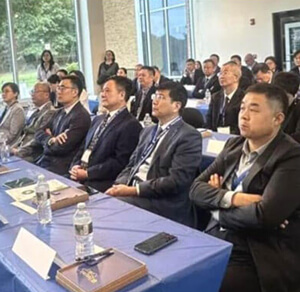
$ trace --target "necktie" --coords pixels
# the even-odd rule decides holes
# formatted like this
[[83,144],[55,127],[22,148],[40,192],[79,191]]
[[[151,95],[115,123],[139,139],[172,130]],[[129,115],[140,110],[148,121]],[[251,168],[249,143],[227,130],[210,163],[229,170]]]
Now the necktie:
[[137,111],[137,117],[136,115],[137,119],[138,119],[142,110],[143,105],[146,95],[147,92],[145,92],[147,91],[142,89],[140,98],[139,99]]
[[110,114],[107,114],[100,125],[99,125],[94,134],[91,142],[87,149],[90,149],[92,151],[96,144],[99,138],[104,131],[107,126],[109,118],[110,118]]
[[36,117],[37,119],[39,113],[39,109],[36,109],[31,115],[27,121],[26,124],[26,126],[28,126],[34,121],[35,123]]
[[0,124],[1,123],[7,111],[7,105],[2,113],[0,120]]
[[224,104],[222,110],[221,117],[222,115],[222,126],[225,126],[225,116],[227,107],[229,103],[229,99],[227,95],[225,98]]

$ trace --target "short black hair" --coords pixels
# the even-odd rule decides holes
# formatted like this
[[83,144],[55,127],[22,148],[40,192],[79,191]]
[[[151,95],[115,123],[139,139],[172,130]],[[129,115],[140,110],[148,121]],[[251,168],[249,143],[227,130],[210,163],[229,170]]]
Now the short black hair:
[[208,63],[212,63],[214,67],[215,65],[216,67],[216,65],[212,59],[207,59],[203,61],[203,64]]
[[122,76],[115,76],[117,75],[110,77],[105,81],[107,82],[112,80],[113,81],[114,81],[117,87],[120,91],[124,91],[125,93],[125,100],[126,102],[129,100],[132,89],[132,82],[129,78]]
[[85,77],[83,73],[84,72],[82,72],[79,70],[73,70],[69,72],[69,75],[74,74],[81,80],[83,88],[84,89],[86,90],[86,86]]
[[218,55],[214,53],[215,54],[211,54],[210,57],[211,58],[212,57],[216,57],[219,63],[220,58],[219,55]]
[[120,67],[119,70],[123,70],[126,75],[127,73],[127,69],[124,67]]
[[246,90],[245,95],[249,93],[263,94],[267,99],[272,104],[276,103],[282,113],[286,116],[288,109],[289,104],[288,103],[288,99],[286,94],[284,90],[281,88],[275,85],[266,83],[258,83],[251,86]]
[[58,75],[54,74],[52,74],[47,80],[47,82],[51,84],[55,84],[60,82],[60,79]]
[[155,69],[154,71],[153,67],[149,66],[142,66],[140,70],[146,70],[151,74],[149,75],[155,76]]
[[195,63],[195,60],[192,58],[190,58],[186,60],[186,63],[190,62]]
[[154,70],[160,71],[158,67],[159,66],[154,65],[156,66],[152,66]]
[[296,58],[297,55],[300,54],[300,49],[298,50],[295,52],[294,51],[293,58]]
[[172,101],[174,102],[176,101],[181,103],[181,107],[179,111],[180,116],[181,115],[186,104],[188,99],[188,95],[187,91],[183,85],[178,82],[170,81],[166,81],[168,82],[163,82],[162,84],[158,86],[157,90],[169,90],[169,95]]
[[259,71],[263,73],[268,73],[269,70],[270,72],[270,70],[267,64],[265,63],[257,63],[252,70],[254,75],[256,75]]
[[242,62],[242,59],[240,55],[233,55],[229,58],[232,59],[234,58],[237,59],[241,62]]
[[299,77],[294,73],[292,72],[280,72],[276,74],[275,75],[273,84],[283,89],[288,93],[294,96],[295,96],[298,91],[300,83]]
[[56,73],[56,75],[59,71],[60,72],[64,73],[65,76],[69,74],[68,73],[66,69],[59,69]]
[[265,63],[269,60],[273,61],[276,65],[277,67],[277,61],[274,56],[269,56],[265,58],[264,63]]
[[17,93],[17,97],[16,97],[18,100],[18,97],[20,93],[20,92],[19,88],[17,84],[12,82],[7,82],[3,84],[1,90],[3,91],[5,87],[9,87],[13,92],[13,93]]
[[74,88],[78,89],[78,96],[79,98],[81,94],[83,89],[83,85],[82,82],[78,76],[72,75],[68,75],[64,77],[63,76],[61,80],[70,80],[71,83],[73,87],[76,87]]

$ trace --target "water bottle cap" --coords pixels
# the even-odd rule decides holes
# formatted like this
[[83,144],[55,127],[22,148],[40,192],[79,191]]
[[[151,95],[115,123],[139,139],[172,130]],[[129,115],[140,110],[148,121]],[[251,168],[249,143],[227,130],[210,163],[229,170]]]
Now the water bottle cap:
[[41,175],[38,175],[38,180],[45,180],[45,176],[43,174],[39,174]]
[[77,207],[78,209],[82,209],[86,207],[86,204],[83,202],[79,203],[78,202]]

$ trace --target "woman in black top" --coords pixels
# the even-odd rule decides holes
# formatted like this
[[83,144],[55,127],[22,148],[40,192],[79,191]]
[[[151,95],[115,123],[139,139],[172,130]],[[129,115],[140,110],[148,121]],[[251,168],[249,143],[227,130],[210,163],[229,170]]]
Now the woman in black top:
[[101,63],[99,67],[98,74],[97,83],[100,85],[108,78],[111,76],[116,75],[119,68],[118,63],[115,62],[115,55],[113,51],[109,50],[108,49],[105,53],[104,62]]

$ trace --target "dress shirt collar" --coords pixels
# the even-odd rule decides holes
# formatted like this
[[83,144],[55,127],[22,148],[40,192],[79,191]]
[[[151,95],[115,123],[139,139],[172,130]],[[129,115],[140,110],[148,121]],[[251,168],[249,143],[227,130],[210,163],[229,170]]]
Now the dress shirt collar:
[[239,88],[237,88],[229,94],[226,94],[225,89],[224,92],[224,97],[228,97],[228,98],[230,102],[233,96],[237,90]]
[[160,125],[159,123],[159,127],[163,130],[165,130],[174,120],[178,118],[178,116],[177,116],[171,120],[163,125]]
[[77,101],[68,107],[66,108],[64,108],[64,110],[66,113],[67,114],[71,111],[78,102],[81,102],[79,100]]

